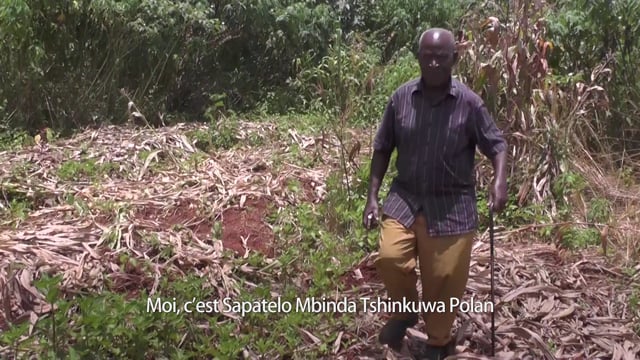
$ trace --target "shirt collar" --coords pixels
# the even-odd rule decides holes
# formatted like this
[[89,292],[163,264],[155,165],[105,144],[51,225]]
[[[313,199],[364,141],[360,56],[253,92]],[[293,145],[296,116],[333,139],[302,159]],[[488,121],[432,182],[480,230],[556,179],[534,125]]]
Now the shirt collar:
[[[456,80],[452,77],[450,82],[449,83],[448,91],[447,93],[452,96],[457,98],[459,95],[460,90]],[[418,77],[418,78],[414,80],[411,90],[412,93],[417,91],[422,92],[424,86],[421,77]]]

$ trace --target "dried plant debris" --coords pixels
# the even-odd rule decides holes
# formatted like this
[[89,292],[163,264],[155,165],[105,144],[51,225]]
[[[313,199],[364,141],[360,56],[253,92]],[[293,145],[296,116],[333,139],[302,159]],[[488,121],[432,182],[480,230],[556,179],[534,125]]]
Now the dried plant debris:
[[[5,329],[9,323],[32,321],[52,309],[32,282],[43,273],[62,274],[64,291],[112,289],[135,296],[143,289],[153,295],[162,277],[195,274],[206,278],[221,296],[234,296],[238,289],[226,251],[242,257],[255,250],[269,257],[276,256],[272,231],[266,219],[269,213],[290,205],[322,202],[326,194],[326,179],[340,164],[339,142],[332,136],[310,137],[290,129],[280,130],[272,123],[239,123],[235,133],[240,145],[229,149],[202,145],[216,136],[207,126],[194,124],[152,129],[109,127],[86,131],[68,140],[40,144],[20,151],[0,153],[1,214],[0,229],[0,328]],[[639,276],[632,277],[595,255],[570,260],[553,246],[512,240],[523,232],[498,230],[496,235],[495,310],[498,359],[636,359],[640,350],[640,337],[633,331],[630,281],[638,282]],[[420,332],[411,332],[404,354],[396,354],[378,345],[377,332],[388,316],[380,313],[360,313],[349,328],[337,329],[335,341],[331,345],[335,359],[409,359],[409,349],[419,348]],[[484,359],[489,352],[491,316],[489,312],[462,313],[456,323],[459,330],[458,359]],[[482,302],[490,299],[488,234],[481,234],[474,248],[466,298]],[[355,298],[385,296],[384,289],[373,266],[374,253],[341,278],[347,289],[343,295]],[[123,251],[150,264],[151,270],[122,265],[119,259]],[[309,347],[320,346],[311,329],[301,329]]]
[[[182,274],[189,272],[208,277],[228,296],[234,291],[233,281],[228,275],[230,267],[221,261],[224,250],[230,250],[241,255],[249,251],[272,253],[266,216],[269,211],[303,202],[319,203],[326,194],[325,176],[334,164],[319,162],[316,168],[304,168],[296,165],[298,158],[287,153],[287,146],[307,146],[314,143],[314,138],[298,134],[278,147],[271,144],[258,150],[244,146],[229,150],[211,149],[207,152],[200,151],[194,144],[200,139],[214,136],[206,125],[181,124],[173,127],[143,130],[130,128],[108,127],[86,131],[68,140],[39,144],[32,148],[0,154],[0,182],[3,216],[0,220],[0,283],[2,291],[3,324],[16,321],[34,311],[39,314],[47,311],[42,295],[32,286],[32,280],[41,273],[63,273],[63,286],[69,291],[78,288],[100,290],[108,277],[119,290],[140,291],[140,283],[153,295],[160,277],[171,273]],[[117,256],[123,251],[154,263],[154,277],[135,271],[123,274]],[[261,136],[275,132],[271,124],[240,124],[238,137]],[[15,217],[9,210],[20,203],[29,216]],[[301,184],[299,191],[289,191],[292,181]],[[161,249],[169,249],[170,257],[163,254]]]
[[[496,359],[636,359],[640,354],[640,336],[634,332],[632,315],[629,308],[631,292],[629,281],[639,281],[628,277],[619,269],[607,265],[601,256],[584,255],[580,260],[562,257],[553,245],[525,245],[499,242],[495,250],[494,289],[495,301]],[[459,338],[457,359],[489,359],[491,347],[491,312],[476,308],[476,311],[461,312],[455,324]],[[419,352],[424,340],[422,321],[407,337],[407,345],[401,354],[389,354],[377,344],[377,331],[386,321],[383,316],[369,319],[365,335],[358,336],[360,341],[350,349],[346,349],[342,359],[412,359],[412,354]],[[488,233],[478,238],[473,249],[470,276],[464,300],[483,304],[490,301],[490,253]],[[354,298],[386,296],[378,277],[372,276],[364,283],[347,293]],[[368,257],[349,274],[352,278],[373,266],[373,257]],[[366,350],[367,356],[357,357]]]

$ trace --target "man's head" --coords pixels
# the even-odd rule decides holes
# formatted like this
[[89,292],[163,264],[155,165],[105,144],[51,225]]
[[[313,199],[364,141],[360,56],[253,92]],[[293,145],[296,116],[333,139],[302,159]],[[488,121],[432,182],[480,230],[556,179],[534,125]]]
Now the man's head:
[[424,83],[429,87],[436,87],[445,85],[448,81],[451,75],[453,67],[457,60],[457,54],[454,35],[449,30],[438,28],[432,28],[422,33],[419,41],[418,58]]

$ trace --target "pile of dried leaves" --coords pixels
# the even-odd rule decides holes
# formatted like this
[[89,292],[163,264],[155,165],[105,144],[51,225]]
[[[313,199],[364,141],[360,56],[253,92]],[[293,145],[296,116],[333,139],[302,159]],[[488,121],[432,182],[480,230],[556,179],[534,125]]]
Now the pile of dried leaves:
[[[126,292],[134,296],[144,287],[153,295],[161,277],[191,273],[206,277],[222,297],[234,296],[238,286],[222,253],[227,249],[268,252],[267,235],[260,232],[234,238],[224,235],[252,225],[233,220],[230,210],[262,202],[279,208],[304,201],[320,202],[326,193],[325,179],[340,165],[336,139],[304,136],[292,130],[276,131],[274,125],[241,123],[238,135],[244,146],[234,150],[199,152],[191,134],[209,131],[204,125],[184,125],[146,130],[112,127],[86,131],[70,139],[9,153],[0,153],[0,182],[4,197],[2,203],[5,208],[14,200],[27,201],[34,207],[23,220],[3,219],[0,223],[0,328],[6,329],[9,323],[36,320],[51,309],[32,282],[43,273],[64,274],[63,288],[72,293],[79,289],[104,289],[108,278],[111,290]],[[628,307],[632,295],[629,283],[639,279],[624,274],[597,255],[571,258],[549,245],[530,244],[516,239],[522,232],[498,231],[496,241],[496,321],[499,357],[518,359],[635,359],[640,349],[640,338],[633,332],[631,311]],[[384,321],[384,313],[360,315],[350,331],[340,332],[333,347],[336,359],[394,358],[376,343],[377,332]],[[462,325],[460,351],[465,354],[488,354],[490,313],[461,314],[457,326]],[[467,295],[481,302],[489,299],[489,258],[488,235],[483,233],[475,247]],[[371,268],[371,257],[367,257],[349,276],[359,285],[345,295],[355,297],[384,295],[383,288]],[[153,272],[121,266],[119,256],[124,250],[153,264]],[[293,146],[302,153],[317,160],[312,168],[289,162]],[[216,224],[227,220],[237,228],[216,233]],[[265,145],[254,149],[247,143],[252,136],[262,138]],[[158,248],[172,248],[171,258],[160,257]],[[303,185],[301,192],[292,192],[290,186],[292,179]],[[482,358],[477,355],[460,355],[460,358]]]
[[[228,151],[201,152],[195,146],[197,134],[209,134],[207,125],[183,124],[173,127],[141,130],[132,128],[108,127],[86,131],[68,140],[42,144],[15,152],[0,153],[0,182],[3,195],[3,214],[9,215],[11,203],[27,202],[33,209],[22,220],[6,215],[0,222],[0,328],[6,329],[7,324],[36,318],[50,309],[32,282],[43,273],[64,274],[63,289],[72,293],[77,289],[103,290],[106,278],[111,280],[111,290],[128,292],[135,296],[143,286],[153,295],[162,276],[194,273],[208,278],[223,296],[234,296],[235,289],[228,265],[221,261],[224,248],[247,248],[246,239],[230,238],[224,240],[222,234],[214,234],[216,223],[226,223],[230,208],[242,208],[255,199],[280,207],[304,201],[320,202],[325,194],[324,178],[333,164],[320,163],[316,169],[306,169],[287,163],[289,147],[294,145],[308,153],[317,145],[314,139],[289,130],[284,132],[285,139],[277,147],[272,144],[258,151],[247,146]],[[118,258],[123,251],[154,263],[153,276],[140,269],[122,270]],[[250,136],[275,133],[271,124],[242,124],[238,135],[240,143]],[[264,238],[249,239],[254,249],[263,250],[270,246]],[[303,191],[296,193],[286,190],[293,179],[303,184]],[[160,262],[159,248],[172,248],[173,257]],[[277,167],[274,163],[279,156],[283,159]]]
[[[496,359],[636,359],[640,353],[640,336],[636,333],[638,321],[629,305],[633,293],[630,284],[640,282],[640,265],[633,276],[626,275],[617,268],[609,266],[600,255],[567,256],[551,245],[514,243],[498,235],[496,239],[494,280],[496,341]],[[377,331],[384,323],[384,319],[376,314],[364,314],[360,337],[362,342],[340,353],[336,358],[347,359],[356,358],[352,354],[368,354],[367,359],[412,359],[410,354],[418,352],[426,338],[421,331],[422,320],[415,330],[410,330],[403,354],[393,353],[377,345]],[[459,359],[486,359],[491,350],[491,312],[479,312],[461,313],[455,324],[457,331]],[[465,299],[480,302],[490,301],[490,250],[488,233],[477,240],[473,250],[470,276]],[[384,296],[382,283],[375,279],[349,293],[354,297],[369,297]],[[373,268],[372,257],[366,258],[352,276],[362,278],[362,270]]]

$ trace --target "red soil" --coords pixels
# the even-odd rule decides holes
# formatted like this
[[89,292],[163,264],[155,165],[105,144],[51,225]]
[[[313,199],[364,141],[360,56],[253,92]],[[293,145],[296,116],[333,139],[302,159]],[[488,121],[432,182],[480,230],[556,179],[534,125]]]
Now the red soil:
[[273,257],[274,253],[273,245],[274,239],[274,235],[272,230],[265,221],[269,211],[268,200],[263,198],[256,199],[247,199],[243,208],[237,207],[232,207],[227,209],[223,212],[222,221],[223,228],[222,233],[222,239],[224,247],[232,250],[242,256],[245,252],[245,248],[243,245],[243,238],[246,239],[246,247],[250,250],[259,252],[269,257]]

